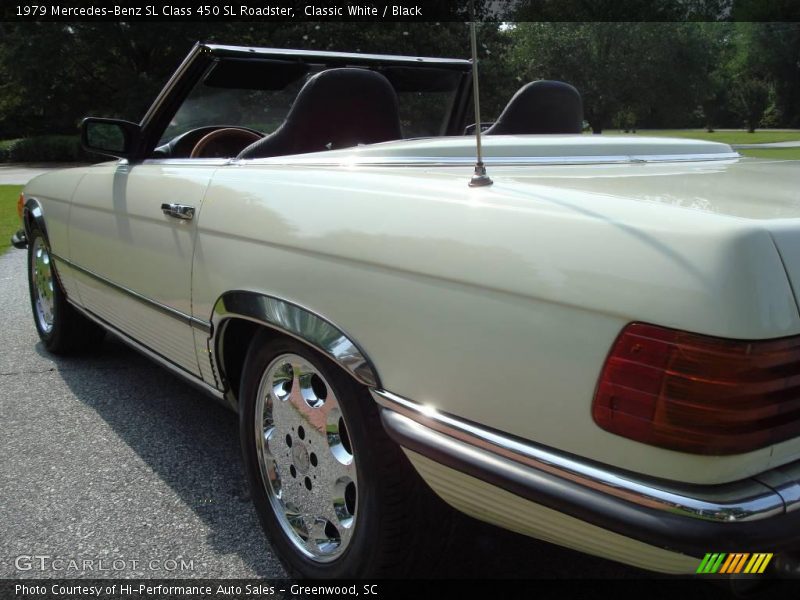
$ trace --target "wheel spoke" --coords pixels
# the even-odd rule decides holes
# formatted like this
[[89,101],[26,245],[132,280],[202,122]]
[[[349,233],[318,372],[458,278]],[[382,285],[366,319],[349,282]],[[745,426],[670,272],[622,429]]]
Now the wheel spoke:
[[338,531],[340,535],[340,542],[342,546],[346,546],[349,542],[353,534],[354,528],[352,527],[345,528],[343,527],[337,527]]
[[310,524],[309,531],[309,539],[317,548],[324,551],[325,544],[329,539],[325,531],[328,520],[318,517],[313,517],[309,516],[307,520],[307,524]]
[[279,455],[281,449],[277,447],[280,442],[276,439],[278,435],[275,426],[270,426],[269,429],[265,430],[263,435],[264,447],[273,458]]
[[303,542],[307,542],[309,538],[305,515],[294,513],[287,513],[285,516],[291,528],[299,537]]

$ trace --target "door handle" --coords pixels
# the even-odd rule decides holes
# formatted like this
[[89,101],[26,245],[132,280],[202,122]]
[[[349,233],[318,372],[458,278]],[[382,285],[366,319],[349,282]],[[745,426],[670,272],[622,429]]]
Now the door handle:
[[163,203],[160,208],[164,214],[172,217],[184,220],[189,220],[193,219],[195,211],[195,207],[172,203]]

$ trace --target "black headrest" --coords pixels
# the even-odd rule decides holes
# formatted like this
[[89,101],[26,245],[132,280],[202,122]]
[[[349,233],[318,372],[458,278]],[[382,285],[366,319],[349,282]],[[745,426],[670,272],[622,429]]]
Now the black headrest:
[[581,96],[574,86],[558,81],[542,80],[526,84],[516,92],[494,124],[483,133],[488,134],[531,134],[582,133],[583,113]]
[[239,154],[239,158],[254,158],[303,153],[351,147],[360,144],[368,144],[402,138],[397,97],[392,86],[384,76],[370,70],[355,68],[338,68],[323,71],[309,78],[298,94],[284,122],[275,132],[247,147]]

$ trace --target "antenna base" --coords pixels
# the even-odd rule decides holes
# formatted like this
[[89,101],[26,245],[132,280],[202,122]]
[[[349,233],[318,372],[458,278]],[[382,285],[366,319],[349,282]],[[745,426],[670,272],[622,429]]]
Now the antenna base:
[[492,179],[487,175],[484,163],[480,162],[476,164],[474,173],[469,183],[469,187],[480,187],[492,185],[493,183]]

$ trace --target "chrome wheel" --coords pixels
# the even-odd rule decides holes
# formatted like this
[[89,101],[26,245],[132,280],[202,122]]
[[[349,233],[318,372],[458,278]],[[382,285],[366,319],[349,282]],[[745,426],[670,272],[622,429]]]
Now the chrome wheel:
[[343,414],[334,390],[319,370],[300,355],[285,353],[270,362],[260,380],[256,399],[255,422],[255,441],[260,470],[270,505],[288,539],[306,558],[323,563],[336,559],[348,547],[357,523],[357,479],[355,459]]
[[31,280],[33,284],[35,316],[39,327],[45,334],[49,334],[53,329],[55,284],[51,263],[51,258],[46,244],[41,236],[36,236],[33,242],[31,265]]

